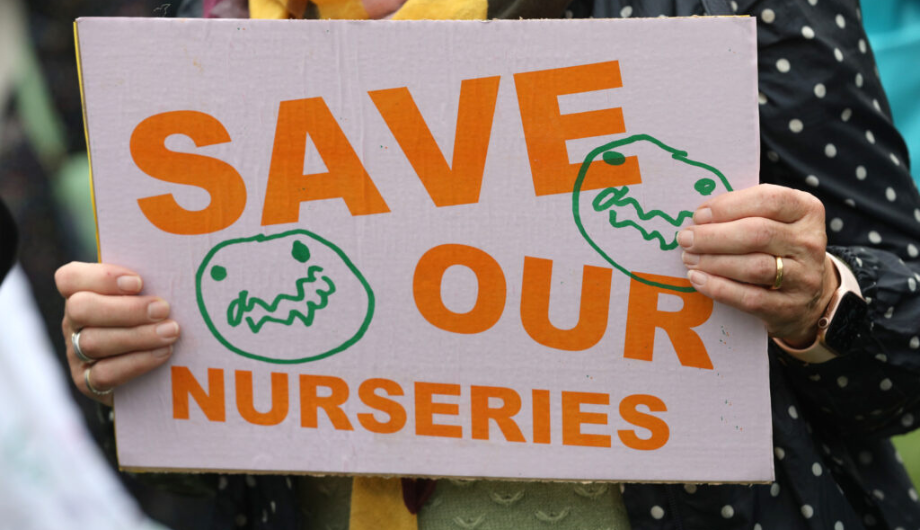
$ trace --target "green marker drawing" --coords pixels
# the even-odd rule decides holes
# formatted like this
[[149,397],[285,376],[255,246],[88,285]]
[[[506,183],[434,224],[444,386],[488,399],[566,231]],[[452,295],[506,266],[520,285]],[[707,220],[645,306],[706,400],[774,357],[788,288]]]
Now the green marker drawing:
[[[573,190],[572,201],[573,217],[578,230],[591,247],[615,268],[635,280],[653,286],[681,292],[694,292],[692,287],[655,282],[635,274],[626,266],[616,260],[589,235],[582,218],[580,208],[583,183],[592,164],[599,155],[606,164],[621,165],[626,162],[626,155],[620,152],[620,148],[644,142],[666,152],[669,158],[690,167],[679,169],[674,182],[668,182],[669,186],[678,188],[678,193],[683,191],[681,187],[686,187],[687,201],[697,204],[718,190],[720,183],[724,191],[732,191],[731,185],[722,173],[713,166],[688,158],[688,153],[669,146],[649,135],[639,134],[599,146],[588,154],[581,165]],[[676,236],[684,222],[692,217],[694,211],[682,210],[671,213],[643,206],[636,197],[631,195],[629,186],[604,188],[591,202],[592,210],[597,213],[607,212],[609,226],[615,229],[626,229],[638,232],[641,237],[661,251],[670,251],[678,248]],[[687,179],[686,174],[699,173],[699,169],[707,172],[700,178]],[[661,176],[643,174],[643,183]]]
[[292,230],[276,235],[260,235],[221,242],[211,249],[199,265],[196,276],[196,293],[199,310],[212,335],[230,351],[245,357],[270,363],[291,364],[318,360],[348,349],[363,337],[373,317],[375,302],[373,290],[345,252],[329,241],[307,230]]
[[[230,325],[235,327],[241,323],[245,314],[252,311],[257,307],[263,308],[266,312],[274,313],[282,301],[304,302],[307,295],[305,285],[316,281],[315,273],[323,271],[322,267],[310,266],[307,277],[298,279],[296,283],[297,295],[281,294],[277,295],[273,301],[268,303],[257,297],[249,297],[249,292],[245,290],[239,292],[239,296],[231,302],[227,310],[227,318]],[[257,322],[247,315],[244,319],[253,333],[258,333],[266,322],[276,323],[288,326],[293,325],[294,321],[299,320],[304,326],[311,326],[314,319],[315,312],[324,308],[328,305],[328,299],[335,291],[335,284],[327,277],[323,276],[322,280],[328,286],[326,290],[318,289],[316,291],[320,298],[320,302],[306,301],[306,314],[297,309],[290,310],[288,317],[283,320],[272,316],[264,316]]]

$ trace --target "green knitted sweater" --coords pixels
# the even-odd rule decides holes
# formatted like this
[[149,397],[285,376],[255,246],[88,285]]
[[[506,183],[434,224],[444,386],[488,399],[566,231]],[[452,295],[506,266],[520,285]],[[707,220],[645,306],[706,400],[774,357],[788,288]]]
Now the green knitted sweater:
[[[418,514],[419,530],[521,530],[534,529],[557,530],[629,530],[630,528],[618,485],[606,483],[568,483],[440,480],[434,493]],[[312,530],[346,530],[348,526],[352,480],[348,477],[302,477],[298,482],[299,503],[304,514],[304,528]]]

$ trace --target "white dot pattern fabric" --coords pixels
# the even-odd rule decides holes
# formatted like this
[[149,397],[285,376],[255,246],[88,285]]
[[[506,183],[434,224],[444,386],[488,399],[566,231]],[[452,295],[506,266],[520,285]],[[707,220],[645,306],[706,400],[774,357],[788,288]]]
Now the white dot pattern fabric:
[[[920,294],[916,291],[920,276],[920,199],[909,175],[906,146],[895,130],[859,14],[858,0],[574,0],[565,17],[642,17],[746,14],[758,18],[759,89],[758,100],[761,122],[761,181],[800,189],[816,195],[826,207],[828,250],[850,265],[870,306],[867,320],[853,323],[860,333],[840,358],[824,364],[804,365],[771,346],[770,365],[775,482],[767,485],[737,486],[631,484],[620,488],[633,530],[827,530],[920,529],[920,499],[887,437],[914,429],[920,409]],[[214,516],[205,529],[289,530],[347,528],[349,480],[272,476],[148,475],[143,479],[212,498]],[[546,496],[556,507],[529,512],[531,524],[504,524],[490,515],[447,518],[436,525],[429,516],[419,530],[542,528],[553,530],[610,527],[586,524],[567,508],[612,494],[613,487],[596,497],[602,485],[565,486],[566,494]],[[465,488],[441,480],[423,510],[435,511],[452,490]],[[333,517],[325,522],[309,518],[322,503]],[[469,490],[496,493],[494,483],[478,481]],[[498,492],[502,502],[519,498],[514,492]],[[518,506],[532,502],[532,495],[524,495]],[[105,413],[99,418],[111,429],[111,420]],[[307,502],[303,490],[317,494]]]
[[[761,122],[761,181],[800,189],[816,195],[825,205],[829,250],[851,266],[870,305],[868,319],[857,323],[861,334],[844,356],[829,363],[805,365],[774,348],[770,353],[776,483],[751,486],[695,486],[691,495],[685,487],[665,485],[629,485],[624,494],[633,530],[816,529],[853,530],[920,528],[920,499],[886,437],[912,429],[920,415],[920,340],[917,331],[920,320],[920,261],[920,199],[909,175],[905,144],[896,132],[854,0],[738,0],[736,13],[757,17],[760,84],[758,97]],[[594,0],[593,5],[614,13],[626,5],[634,6],[633,17],[706,15],[706,6],[721,2],[697,0]],[[653,505],[664,509],[660,519],[648,516]]]

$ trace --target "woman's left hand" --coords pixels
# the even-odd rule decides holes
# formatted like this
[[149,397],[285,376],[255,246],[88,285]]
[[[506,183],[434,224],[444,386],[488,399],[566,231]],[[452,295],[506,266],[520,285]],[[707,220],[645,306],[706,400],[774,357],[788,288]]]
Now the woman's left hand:
[[[817,331],[817,324],[839,282],[832,264],[826,254],[825,212],[822,202],[812,195],[795,189],[766,184],[743,190],[726,193],[704,203],[696,211],[693,218],[695,225],[682,230],[677,238],[684,251],[682,258],[688,269],[688,278],[697,291],[718,301],[758,317],[765,322],[769,333],[795,347],[806,347],[814,341]],[[780,288],[772,290],[777,274],[777,256],[783,259],[783,278]]]

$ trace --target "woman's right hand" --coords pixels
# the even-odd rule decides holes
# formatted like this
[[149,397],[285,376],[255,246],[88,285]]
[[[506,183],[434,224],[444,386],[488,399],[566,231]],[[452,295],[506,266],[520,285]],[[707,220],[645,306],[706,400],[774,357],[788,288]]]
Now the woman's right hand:
[[[142,279],[131,270],[114,265],[73,262],[59,268],[55,274],[56,286],[66,301],[62,329],[67,349],[67,357],[72,378],[78,389],[86,396],[107,405],[112,406],[112,394],[106,392],[154,369],[163,364],[172,353],[172,346],[179,336],[179,325],[168,318],[170,309],[166,301],[158,297],[139,294],[142,288]],[[94,360],[90,363],[84,362],[75,354],[72,339],[74,332],[79,332],[79,347],[85,356]],[[93,388],[87,388],[86,379]]]

